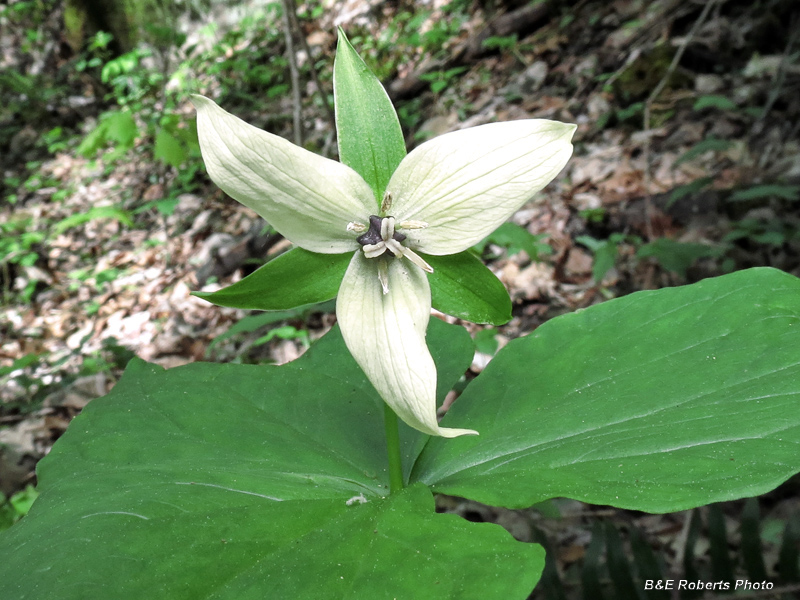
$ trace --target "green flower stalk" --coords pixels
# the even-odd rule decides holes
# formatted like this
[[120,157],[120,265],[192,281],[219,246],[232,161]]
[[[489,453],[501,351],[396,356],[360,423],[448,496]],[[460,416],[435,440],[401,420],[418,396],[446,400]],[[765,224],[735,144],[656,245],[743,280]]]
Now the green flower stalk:
[[436,415],[436,369],[425,339],[431,308],[431,293],[427,274],[434,271],[423,256],[461,253],[484,238],[527,202],[559,173],[573,152],[570,141],[576,126],[548,120],[525,120],[489,124],[445,134],[423,144],[404,157],[388,182],[383,198],[376,199],[371,186],[352,168],[312,153],[281,138],[250,125],[223,110],[207,97],[194,96],[200,145],[209,176],[228,195],[257,212],[292,243],[311,252],[329,254],[349,252],[353,255],[339,289],[336,307],[337,318],[348,349],[379,394],[405,423],[427,434],[448,437],[478,433],[472,430],[439,427]]

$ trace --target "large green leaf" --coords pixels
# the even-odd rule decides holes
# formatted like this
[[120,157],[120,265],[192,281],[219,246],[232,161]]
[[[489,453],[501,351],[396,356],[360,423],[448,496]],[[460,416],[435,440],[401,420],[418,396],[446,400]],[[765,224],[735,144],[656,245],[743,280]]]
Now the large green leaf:
[[499,325],[507,323],[511,318],[511,302],[508,292],[498,278],[477,258],[468,252],[452,255],[440,256],[424,255],[426,261],[435,269],[429,277],[433,307],[440,311],[472,322]]
[[343,31],[340,28],[334,69],[334,100],[340,161],[359,173],[372,188],[378,202],[382,201],[385,189],[391,176],[406,153],[404,139],[397,115],[391,102],[383,87],[353,48]]
[[300,248],[295,248],[269,262],[243,279],[216,292],[192,292],[197,296],[219,306],[247,309],[274,310],[284,310],[304,305],[326,301],[335,298],[352,254],[323,254],[313,253]]
[[[38,467],[41,495],[27,517],[0,537],[0,598],[57,600],[95,598],[155,599],[370,598],[526,598],[543,567],[543,551],[535,545],[518,543],[499,527],[469,523],[451,515],[435,515],[430,492],[420,485],[387,499],[381,403],[347,352],[338,330],[332,331],[299,360],[281,367],[207,364],[194,364],[167,371],[135,359],[110,395],[90,403]],[[449,386],[464,372],[472,354],[469,337],[463,330],[434,320],[428,333],[443,385]],[[408,430],[409,439],[422,434]]]
[[637,510],[665,512],[767,492],[800,469],[800,280],[780,271],[763,268],[739,272],[684,287],[634,294],[551,320],[526,337],[509,343],[459,398],[443,422],[448,426],[468,426],[481,432],[456,446],[431,438],[412,474],[412,480],[429,484],[437,491],[510,507],[524,507],[549,498],[561,496]]

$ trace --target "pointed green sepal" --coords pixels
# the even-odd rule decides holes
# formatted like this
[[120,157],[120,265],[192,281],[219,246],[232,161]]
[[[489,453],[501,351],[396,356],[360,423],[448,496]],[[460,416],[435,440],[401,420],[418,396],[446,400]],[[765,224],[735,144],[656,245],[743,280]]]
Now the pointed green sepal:
[[216,292],[193,292],[193,295],[219,306],[246,309],[269,310],[284,310],[310,304],[326,301],[336,297],[341,281],[353,254],[320,254],[309,252],[300,248],[295,248],[272,260],[253,273],[234,284]]
[[511,318],[512,307],[510,297],[502,282],[477,258],[468,251],[453,255],[438,256],[424,255],[424,259],[435,269],[429,276],[433,307],[442,312],[472,322],[485,324],[500,325],[507,323]]
[[360,174],[372,189],[379,204],[382,200],[387,183],[406,153],[404,138],[395,109],[382,85],[353,48],[342,29],[340,27],[334,70],[334,98],[340,161]]

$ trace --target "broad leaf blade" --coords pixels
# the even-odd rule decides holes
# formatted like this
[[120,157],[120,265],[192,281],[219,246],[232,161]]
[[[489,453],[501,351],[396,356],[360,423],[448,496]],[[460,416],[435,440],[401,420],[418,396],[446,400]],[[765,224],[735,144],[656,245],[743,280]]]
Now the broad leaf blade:
[[469,425],[482,433],[477,438],[429,442],[411,476],[441,492],[512,507],[526,507],[548,498],[563,496],[594,503],[655,512],[665,512],[764,493],[800,470],[800,437],[800,280],[778,270],[761,268],[740,272],[683,287],[635,294],[549,321],[528,337],[516,340],[503,349],[451,408],[443,424],[451,426]]
[[511,318],[511,302],[508,292],[498,278],[477,258],[468,252],[453,255],[437,256],[425,255],[425,259],[435,270],[429,276],[433,307],[442,312],[471,322],[498,325],[506,324]]
[[300,248],[295,248],[269,262],[243,279],[216,292],[193,292],[194,295],[219,306],[246,309],[271,310],[285,310],[309,304],[319,303],[336,297],[341,281],[353,254],[323,254],[313,253]]
[[[420,485],[392,497],[347,503],[348,499],[276,501],[208,487],[185,486],[167,497],[136,508],[137,512],[113,511],[38,514],[36,523],[11,529],[0,541],[0,545],[13,548],[0,567],[0,591],[4,598],[47,598],[59,600],[102,598],[185,600],[209,599],[258,600],[265,598],[320,598],[352,599],[389,597],[445,599],[526,598],[535,584],[544,564],[544,553],[538,545],[518,543],[501,527],[470,523],[452,515],[435,515],[431,492]],[[106,499],[106,504],[119,501],[119,495]]]
[[405,144],[400,124],[393,106],[383,87],[353,48],[343,31],[340,28],[334,69],[334,99],[340,160],[361,175],[374,191],[377,200],[376,213],[391,175],[406,154]]
[[[542,570],[543,553],[538,546],[518,543],[499,527],[468,523],[454,516],[434,514],[431,493],[420,485],[387,500],[381,402],[347,352],[338,330],[333,330],[297,361],[280,367],[236,365],[194,364],[166,371],[136,359],[110,394],[89,404],[38,467],[41,495],[27,517],[0,537],[0,597],[68,600],[90,598],[162,599],[377,598],[389,593],[402,597],[448,598],[526,598]],[[463,329],[433,320],[428,335],[441,380],[452,384],[467,367],[472,345]],[[408,442],[422,435],[409,429]]]

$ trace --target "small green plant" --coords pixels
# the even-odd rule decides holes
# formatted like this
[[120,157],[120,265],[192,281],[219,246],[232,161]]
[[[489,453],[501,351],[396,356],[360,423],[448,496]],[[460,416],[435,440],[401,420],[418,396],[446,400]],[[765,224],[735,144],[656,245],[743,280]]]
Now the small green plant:
[[152,51],[139,47],[104,64],[101,71],[101,81],[111,87],[110,98],[114,99],[121,108],[128,108],[136,112],[141,111],[143,107],[143,102],[146,97],[157,92],[164,83],[164,74],[152,69],[145,68],[143,64],[144,60],[152,56]]
[[35,500],[39,496],[34,486],[28,485],[24,490],[17,492],[7,499],[1,492],[0,495],[0,531],[7,529],[26,515]]
[[257,347],[268,343],[276,338],[284,340],[296,340],[300,342],[305,349],[311,346],[307,330],[302,329],[298,329],[291,325],[285,325],[273,329],[253,342],[252,346]]
[[[224,333],[216,337],[209,346],[206,352],[206,356],[212,356],[222,343],[227,341],[238,342],[242,339],[245,343],[238,352],[234,362],[242,362],[242,355],[251,349],[267,343],[275,338],[299,340],[306,349],[310,344],[307,330],[289,325],[275,325],[291,320],[305,320],[308,315],[313,312],[331,312],[334,308],[333,302],[325,302],[323,303],[289,310],[264,312],[246,316],[233,325]],[[262,330],[267,330],[264,334],[259,336],[253,341],[245,341]]]
[[93,35],[89,40],[85,51],[75,64],[75,68],[78,72],[91,71],[89,70],[99,71],[110,57],[109,45],[113,39],[112,35],[104,31],[100,31]]
[[800,186],[796,185],[774,184],[762,184],[735,191],[729,198],[729,201],[733,202],[759,200],[766,200],[774,198],[787,201],[794,202],[800,200]]
[[598,284],[615,265],[622,245],[630,245],[637,248],[636,255],[637,259],[653,258],[665,269],[676,273],[684,278],[687,270],[697,259],[710,257],[719,258],[724,252],[724,248],[715,248],[705,244],[680,242],[666,238],[658,238],[652,242],[644,244],[638,236],[615,233],[605,240],[598,240],[589,236],[577,236],[576,241],[591,250],[594,255],[594,263],[592,269],[593,278]]
[[733,144],[729,141],[711,137],[696,144],[675,160],[674,166],[677,166],[685,162],[691,161],[709,152],[723,152],[731,148]]
[[123,346],[113,337],[103,338],[102,344],[100,349],[87,354],[82,355],[78,376],[87,376],[102,372],[108,373],[116,369],[124,369],[130,360],[135,357],[135,353]]
[[667,206],[671,206],[676,202],[688,196],[696,194],[710,186],[713,182],[713,177],[701,177],[687,184],[681,185],[672,190],[668,199]]
[[57,235],[67,230],[84,224],[93,221],[103,219],[110,219],[115,220],[126,226],[133,226],[133,221],[129,212],[113,206],[106,206],[102,207],[95,207],[84,213],[79,213],[69,216],[55,224],[54,230]]
[[529,64],[522,54],[523,47],[519,41],[516,33],[508,36],[491,36],[482,41],[482,47],[488,50],[498,50],[509,53],[515,57],[523,66]]
[[[33,219],[29,217],[24,217],[4,223],[0,222],[0,281],[2,281],[3,298],[6,302],[10,300],[12,293],[12,274],[14,267],[31,267],[39,260],[39,246],[45,241],[45,233],[41,231],[31,230]],[[31,298],[38,282],[35,278],[26,282],[26,287],[21,292],[21,299],[27,303]]]
[[714,95],[703,95],[697,99],[692,110],[699,111],[710,108],[725,111],[735,111],[739,108],[731,99],[726,96]]
[[641,119],[641,115],[644,109],[644,104],[640,101],[635,103],[631,104],[625,108],[619,109],[615,113],[617,121],[620,123],[624,123],[633,121],[638,123]]
[[474,342],[477,351],[491,356],[495,355],[498,349],[499,344],[496,338],[496,331],[492,328],[485,328],[476,332],[474,336]]
[[609,239],[601,240],[586,235],[577,237],[575,241],[589,249],[594,254],[594,262],[592,268],[592,276],[596,283],[600,283],[608,272],[615,266],[619,251],[619,247],[623,244],[631,244],[636,245],[641,244],[641,239],[636,236],[632,236],[618,233],[610,234]]
[[547,234],[533,235],[526,229],[513,223],[504,223],[478,244],[473,249],[480,254],[484,254],[490,243],[507,249],[508,257],[513,256],[521,251],[525,251],[531,261],[538,261],[541,257],[552,254],[552,249],[545,241]]
[[99,293],[105,290],[107,284],[116,280],[124,271],[114,268],[100,270],[92,269],[78,269],[69,273],[69,277],[72,281],[70,285],[71,292],[77,290],[82,284],[87,283],[91,284],[95,292]]
[[510,50],[518,45],[518,39],[516,33],[508,36],[491,36],[482,41],[482,47],[491,50],[497,49],[502,50]]
[[641,118],[644,108],[644,102],[635,102],[623,108],[616,109],[610,112],[601,115],[596,124],[596,128],[601,130],[612,124],[634,124],[638,127],[641,123]]
[[796,224],[788,223],[783,220],[775,219],[763,219],[749,218],[736,221],[731,230],[724,236],[723,241],[729,243],[747,240],[769,246],[779,247],[788,242],[800,240],[800,231]]
[[[190,158],[199,159],[200,151],[195,127],[185,127],[178,115],[164,115],[160,121],[158,130],[156,134],[153,154],[156,159],[177,169],[183,166]],[[195,160],[195,168],[199,168],[199,161]],[[178,186],[185,192],[187,186]],[[190,179],[194,179],[194,172]]]
[[132,148],[140,132],[133,114],[126,110],[111,110],[101,115],[98,124],[83,140],[76,149],[77,153],[89,158],[95,156],[97,152],[110,144],[114,149],[106,159],[111,162],[120,158]]
[[467,67],[456,67],[443,71],[435,71],[428,73],[421,74],[419,78],[430,83],[431,91],[435,94],[439,94],[448,87],[449,87],[456,77],[467,70]]
[[725,249],[698,243],[680,242],[666,238],[659,238],[651,242],[640,246],[636,254],[637,258],[653,258],[665,269],[676,273],[682,277],[686,276],[687,269],[699,259],[704,258],[719,258]]
[[469,5],[461,0],[454,0],[440,7],[441,14],[428,10],[421,10],[417,7],[407,10],[399,10],[376,38],[370,31],[364,35],[352,35],[352,42],[360,46],[366,63],[373,71],[379,79],[387,79],[395,72],[405,57],[420,53],[432,56],[444,56],[446,45],[461,32],[463,26],[470,18]]
[[68,136],[65,131],[61,126],[58,126],[44,133],[43,140],[46,145],[48,153],[53,154],[62,152],[68,148],[69,144]]
[[582,210],[578,213],[580,217],[584,219],[587,223],[591,223],[595,224],[602,223],[605,219],[607,214],[607,210],[603,207],[596,208],[591,208]]

